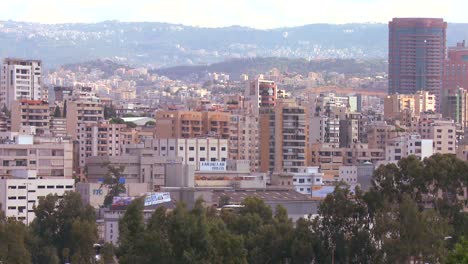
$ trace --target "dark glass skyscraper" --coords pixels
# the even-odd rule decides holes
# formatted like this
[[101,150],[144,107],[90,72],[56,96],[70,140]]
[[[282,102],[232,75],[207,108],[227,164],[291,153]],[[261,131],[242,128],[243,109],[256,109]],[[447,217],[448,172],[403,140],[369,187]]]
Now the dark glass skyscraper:
[[389,24],[389,94],[411,94],[421,90],[430,92],[438,96],[440,95],[442,87],[444,68],[444,63],[446,44],[446,33],[447,23],[443,19],[429,18],[394,18]]

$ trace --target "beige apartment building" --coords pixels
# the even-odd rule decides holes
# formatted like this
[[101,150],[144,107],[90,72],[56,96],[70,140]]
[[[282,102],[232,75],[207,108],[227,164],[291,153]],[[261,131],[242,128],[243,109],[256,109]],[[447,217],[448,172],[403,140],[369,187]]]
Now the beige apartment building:
[[224,112],[210,112],[206,111],[202,112],[190,111],[157,111],[155,116],[156,122],[155,138],[193,138],[205,136],[215,137],[225,139],[229,139],[230,135],[229,125],[230,119],[230,113]]
[[385,159],[384,153],[384,149],[370,148],[368,144],[360,144],[362,143],[355,144],[348,148],[337,148],[335,144],[323,143],[311,143],[310,148],[310,153],[309,166],[320,166],[320,170],[324,173],[324,182],[334,182],[339,178],[340,166],[359,165],[369,163],[375,164],[377,162]]
[[259,136],[258,131],[259,127],[258,118],[252,114],[241,113],[243,114],[233,114],[232,113],[230,123],[229,154],[228,157],[231,160],[246,160],[250,162],[250,171],[257,171],[259,165],[258,138]]
[[64,140],[53,138],[45,138],[35,137],[31,135],[17,135],[14,141],[7,139],[2,140],[0,147],[0,177],[10,177],[13,170],[32,170],[36,171],[38,177],[60,177],[71,178],[73,175],[73,146],[71,142]]
[[385,119],[398,119],[401,113],[407,111],[411,112],[413,116],[418,116],[420,113],[430,111],[434,112],[436,107],[436,96],[425,91],[421,91],[414,94],[396,94],[388,95],[384,100],[384,115]]
[[431,125],[429,131],[429,137],[425,137],[428,139],[432,139],[434,143],[434,153],[451,154],[456,154],[457,141],[456,138],[456,126],[453,120],[436,120]]
[[95,97],[90,97],[86,99],[78,99],[74,101],[67,101],[67,109],[66,116],[67,120],[66,124],[67,126],[67,132],[73,139],[77,139],[79,126],[85,124],[96,124],[104,120],[103,106],[99,98]]
[[50,118],[49,104],[45,101],[37,100],[21,100],[17,101],[13,101],[11,104],[11,132],[19,132],[21,127],[34,126],[36,130],[36,135],[42,135],[49,134]]
[[94,156],[120,156],[123,152],[123,146],[127,141],[122,132],[127,128],[126,124],[111,124],[107,122],[101,123],[81,123],[78,127],[77,139],[78,143],[76,152],[78,156],[78,167],[83,168],[86,164],[86,158]]
[[367,133],[368,145],[370,148],[374,148],[385,149],[386,144],[388,140],[396,136],[397,136],[398,132],[395,126],[393,125],[388,124],[384,121],[377,121],[379,122],[374,122],[368,125],[367,128]]
[[260,125],[259,129],[260,147],[260,172],[294,173],[298,172],[298,168],[306,166],[307,162],[307,156],[309,129],[307,122],[307,112],[305,107],[297,105],[295,101],[291,99],[279,99],[273,109],[262,109],[260,115]]

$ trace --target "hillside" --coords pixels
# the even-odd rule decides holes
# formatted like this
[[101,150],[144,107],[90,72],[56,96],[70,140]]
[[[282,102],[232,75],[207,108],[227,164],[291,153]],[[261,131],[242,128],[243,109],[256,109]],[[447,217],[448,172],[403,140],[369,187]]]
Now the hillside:
[[279,58],[248,58],[244,59],[235,59],[213,64],[200,66],[180,66],[155,70],[155,72],[173,79],[197,79],[209,72],[223,72],[229,74],[232,79],[238,79],[239,76],[244,73],[251,75],[267,72],[273,68],[277,68],[283,72],[302,74],[306,76],[310,72],[320,72],[322,71],[342,73],[357,76],[371,76],[376,73],[382,73],[387,71],[387,65],[386,61],[381,59],[367,60],[345,59],[334,59],[314,60]]
[[[314,24],[297,27],[262,30],[236,26],[220,28],[205,28],[163,23],[126,22],[108,21],[91,24],[43,24],[7,21],[0,21],[0,58],[14,57],[42,59],[46,67],[53,68],[61,65],[106,58],[133,66],[148,66],[156,68],[184,65],[204,65],[237,58],[274,57],[314,59],[334,58],[341,59],[383,59],[387,57],[388,26],[384,24],[344,24],[340,25],[322,24]],[[447,34],[449,47],[460,40],[468,38],[468,24],[449,24]]]

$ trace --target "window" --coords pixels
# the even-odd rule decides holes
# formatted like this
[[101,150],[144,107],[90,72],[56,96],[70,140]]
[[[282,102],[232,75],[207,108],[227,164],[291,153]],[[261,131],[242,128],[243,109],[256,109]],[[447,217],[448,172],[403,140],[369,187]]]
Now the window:
[[200,147],[200,151],[205,151],[205,147]]
[[45,186],[41,185],[40,186],[39,184],[38,189],[45,189]]
[[169,149],[169,150],[174,151],[174,146],[170,146]]
[[196,149],[193,147],[189,147],[190,152],[191,151],[194,151]]
[[216,147],[211,147],[210,150],[212,151],[216,151]]
[[161,150],[164,151],[166,150],[166,147],[162,146],[164,147],[161,147]]
[[226,147],[222,147],[221,150],[222,151],[226,151]]
[[48,184],[47,189],[54,189],[54,186],[53,185],[49,185]]
[[189,157],[189,161],[193,162],[194,161],[194,157]]
[[216,162],[216,158],[211,158],[210,161],[214,162],[215,160]]
[[305,183],[305,181],[302,177],[300,180],[299,178],[299,183]]
[[68,185],[64,188],[68,189],[72,189],[74,187],[72,185]]
[[183,151],[184,148],[182,146],[178,148],[180,149],[178,150]]
[[202,162],[206,160],[205,158],[200,158],[201,163]]

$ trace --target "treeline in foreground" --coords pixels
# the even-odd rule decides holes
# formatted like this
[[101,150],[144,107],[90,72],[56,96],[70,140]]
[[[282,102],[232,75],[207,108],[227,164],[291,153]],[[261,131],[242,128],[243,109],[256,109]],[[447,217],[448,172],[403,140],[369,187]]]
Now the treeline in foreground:
[[[467,201],[459,199],[468,183],[468,164],[452,155],[435,155],[421,162],[414,156],[401,160],[398,165],[383,166],[375,171],[372,189],[365,193],[358,190],[353,194],[342,184],[320,204],[318,218],[301,219],[294,223],[288,218],[286,210],[279,205],[274,211],[261,200],[254,197],[247,198],[238,212],[205,207],[200,199],[190,211],[180,202],[173,211],[159,208],[145,221],[143,213],[143,202],[140,198],[131,203],[119,224],[119,247],[108,244],[103,247],[101,263],[114,263],[114,253],[121,264],[138,263],[326,263],[468,263],[468,214],[462,211]],[[93,244],[97,241],[94,211],[88,206],[83,205],[78,193],[68,193],[62,200],[50,195],[41,201],[36,209],[36,219],[29,227],[3,216],[0,222],[0,260],[4,263],[91,263],[94,256]]]

